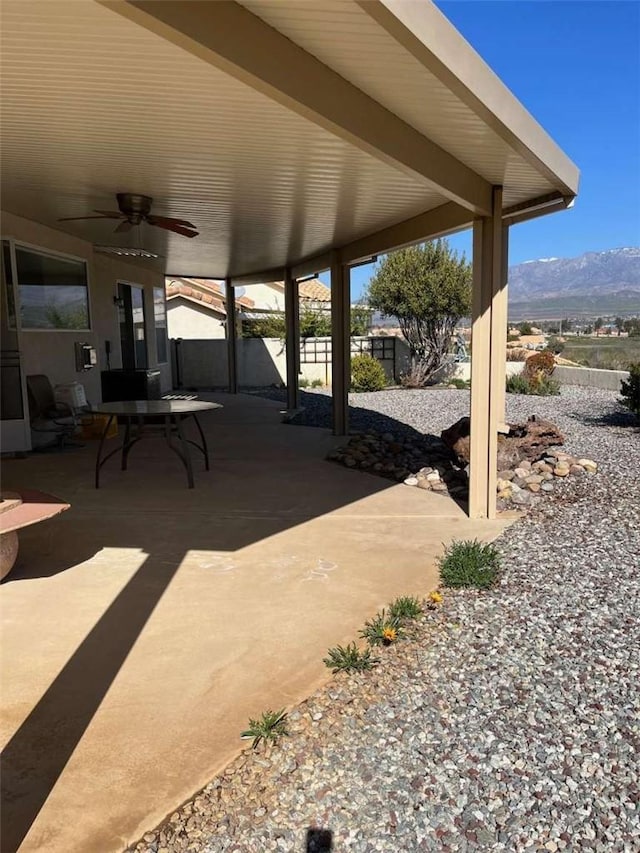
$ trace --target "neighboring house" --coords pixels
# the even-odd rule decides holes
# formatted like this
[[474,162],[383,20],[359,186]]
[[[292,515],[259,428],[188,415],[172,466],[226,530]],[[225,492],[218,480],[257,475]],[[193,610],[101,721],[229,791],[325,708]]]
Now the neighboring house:
[[[189,278],[166,278],[166,294],[168,337],[187,339],[221,339],[226,337],[226,305],[222,283],[212,280]],[[258,284],[236,289],[236,306],[244,319],[256,319],[267,313],[279,313],[284,311],[284,281]],[[317,279],[299,283],[300,310],[331,311],[331,290]]]
[[[226,337],[226,306],[224,292],[221,284],[216,281],[192,278],[167,278],[165,282],[168,338],[199,339],[222,339]],[[244,296],[236,297],[236,306],[240,311],[252,310],[254,301]]]
[[[258,312],[265,311],[276,311],[280,312],[285,310],[285,288],[283,280],[246,286],[245,291],[254,304],[254,311]],[[313,310],[320,310],[329,312],[331,307],[331,289],[318,279],[308,281],[300,282],[298,286],[300,305],[301,309],[305,308]]]

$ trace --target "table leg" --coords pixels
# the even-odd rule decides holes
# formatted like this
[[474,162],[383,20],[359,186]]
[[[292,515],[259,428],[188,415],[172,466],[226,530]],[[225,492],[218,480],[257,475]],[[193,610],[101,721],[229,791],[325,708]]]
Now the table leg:
[[121,468],[122,471],[127,470],[127,459],[130,446],[131,418],[127,416],[126,421],[124,438],[122,447]]
[[201,449],[204,455],[205,461],[205,467],[208,472],[210,470],[209,461],[208,448],[205,436],[198,419],[197,415],[193,414],[193,418],[197,427],[201,440],[202,444]]
[[105,460],[101,460],[102,451],[103,449],[105,440],[114,417],[114,415],[110,415],[103,431],[97,453],[95,473],[95,488],[99,489],[99,473],[102,465]]
[[190,489],[194,488],[193,472],[192,467],[188,443],[185,439],[182,425],[183,419],[180,414],[174,415],[174,420],[179,438],[182,446],[182,450],[183,460],[187,471],[188,485]]

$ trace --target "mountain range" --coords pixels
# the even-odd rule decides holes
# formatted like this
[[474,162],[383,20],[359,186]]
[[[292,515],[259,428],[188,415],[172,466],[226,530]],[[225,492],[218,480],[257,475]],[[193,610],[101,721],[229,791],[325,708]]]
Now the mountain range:
[[640,247],[626,247],[600,252],[589,252],[574,258],[544,258],[525,262],[509,268],[509,319],[556,319],[564,316],[635,315],[640,314]]

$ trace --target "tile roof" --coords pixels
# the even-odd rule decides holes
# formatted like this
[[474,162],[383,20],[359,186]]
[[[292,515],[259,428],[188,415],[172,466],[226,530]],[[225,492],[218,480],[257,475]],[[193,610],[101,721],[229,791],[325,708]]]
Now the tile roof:
[[311,280],[299,283],[299,294],[300,298],[317,302],[331,302],[331,290],[319,280]]
[[[212,280],[189,278],[165,279],[165,292],[168,300],[178,296],[183,296],[189,299],[200,302],[205,306],[209,306],[220,313],[226,314],[226,306],[224,294],[220,284]],[[236,304],[242,308],[251,308],[254,304],[253,300],[243,296],[236,298]]]

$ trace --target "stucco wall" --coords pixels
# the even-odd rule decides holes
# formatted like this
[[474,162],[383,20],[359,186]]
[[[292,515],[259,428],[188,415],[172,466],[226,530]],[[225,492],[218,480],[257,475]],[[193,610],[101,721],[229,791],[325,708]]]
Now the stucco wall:
[[[92,402],[99,402],[101,398],[100,370],[106,369],[105,340],[111,341],[111,368],[121,367],[118,313],[112,298],[117,294],[117,281],[123,281],[143,286],[144,290],[149,367],[160,367],[163,391],[171,389],[171,373],[170,364],[157,365],[153,296],[153,287],[164,288],[164,277],[162,273],[140,263],[126,263],[116,257],[94,253],[92,244],[35,222],[3,212],[1,224],[2,237],[13,239],[37,249],[48,250],[73,256],[88,261],[89,300],[92,329],[86,332],[56,330],[24,331],[19,336],[25,374],[45,373],[54,385],[78,381],[84,386],[87,398]],[[86,342],[95,347],[99,363],[92,370],[76,372],[74,342]]]
[[285,311],[285,306],[284,293],[275,288],[267,284],[257,284],[255,285],[249,285],[245,286],[245,296],[254,302],[254,307],[258,309],[267,309]]
[[167,310],[169,338],[178,338],[199,340],[210,339],[225,339],[224,315],[215,313],[179,296],[171,299],[167,304]]
[[[228,382],[227,363],[227,340],[197,340],[184,338],[180,341],[172,341],[172,349],[176,355],[178,363],[174,367],[174,378],[185,388],[207,388],[226,387]],[[238,382],[241,387],[261,387],[286,384],[286,351],[284,342],[278,339],[242,338],[237,340],[237,364]],[[326,385],[331,385],[330,349],[327,361],[315,363],[302,360],[300,366],[300,378],[308,381],[319,380]],[[396,351],[395,377],[406,369],[408,349],[403,341],[396,341]],[[389,380],[394,376],[393,359],[385,359],[381,361]],[[302,341],[302,347],[312,348],[311,340]],[[354,354],[360,350],[355,340],[351,345]],[[317,339],[323,341],[330,339]]]

